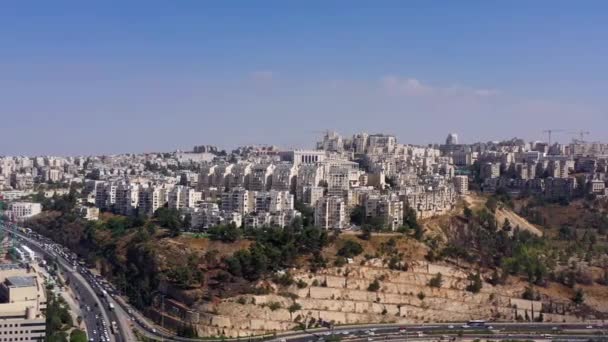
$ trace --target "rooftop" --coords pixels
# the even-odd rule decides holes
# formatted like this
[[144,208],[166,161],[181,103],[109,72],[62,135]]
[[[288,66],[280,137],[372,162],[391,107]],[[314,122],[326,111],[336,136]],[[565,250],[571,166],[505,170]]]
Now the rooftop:
[[34,276],[14,276],[12,277],[7,277],[6,280],[10,285],[10,286],[17,287],[29,287],[34,286],[36,285],[35,278]]

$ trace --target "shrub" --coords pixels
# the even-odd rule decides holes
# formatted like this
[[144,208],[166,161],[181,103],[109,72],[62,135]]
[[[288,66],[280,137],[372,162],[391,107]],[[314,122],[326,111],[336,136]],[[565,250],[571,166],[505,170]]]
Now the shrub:
[[282,308],[282,307],[281,303],[277,302],[270,302],[268,305],[269,309],[272,311],[278,310],[278,309]]
[[338,250],[337,254],[345,258],[352,258],[362,253],[363,251],[363,247],[357,242],[351,240],[347,240],[342,247]]
[[441,273],[437,273],[429,282],[429,286],[439,288],[442,286],[443,282]]
[[298,303],[292,303],[294,304],[290,305],[288,309],[290,313],[292,313],[302,309],[301,305]]
[[420,300],[424,300],[425,299],[425,295],[422,291],[418,293],[417,296]]
[[367,289],[368,291],[373,292],[377,292],[380,288],[380,284],[378,280],[377,279],[370,283]]

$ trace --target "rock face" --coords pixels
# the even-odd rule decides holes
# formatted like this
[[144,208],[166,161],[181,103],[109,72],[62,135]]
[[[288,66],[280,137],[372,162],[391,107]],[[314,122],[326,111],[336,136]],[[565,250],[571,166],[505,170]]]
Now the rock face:
[[[411,266],[408,271],[396,271],[383,267],[380,260],[370,260],[364,265],[349,265],[339,268],[329,268],[315,274],[303,273],[293,274],[296,281],[300,280],[306,283],[306,287],[293,285],[276,294],[260,295],[244,295],[214,303],[202,304],[194,309],[201,314],[192,323],[198,328],[200,336],[248,336],[296,329],[303,326],[315,326],[320,320],[341,324],[372,323],[407,323],[464,321],[472,319],[515,320],[519,318],[537,319],[542,311],[543,302],[520,299],[525,286],[516,281],[504,286],[492,286],[486,283],[478,294],[465,291],[469,281],[465,272],[454,267],[424,263]],[[573,316],[543,313],[543,320],[557,322],[578,320]],[[442,274],[443,282],[440,288],[430,287],[427,282],[438,273]],[[368,286],[376,280],[380,285],[379,291],[369,291]]]

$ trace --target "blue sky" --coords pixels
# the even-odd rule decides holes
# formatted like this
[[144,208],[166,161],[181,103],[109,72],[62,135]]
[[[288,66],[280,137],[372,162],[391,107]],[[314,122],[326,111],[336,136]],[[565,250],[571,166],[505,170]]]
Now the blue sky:
[[[0,154],[87,154],[170,150],[200,144],[216,144],[228,148],[243,144],[278,144],[285,147],[311,147],[321,130],[332,129],[348,134],[360,131],[393,133],[400,141],[420,144],[443,140],[449,131],[456,131],[465,142],[522,136],[527,139],[540,139],[545,128],[588,129],[593,139],[608,139],[608,61],[608,3],[597,1],[449,1],[224,1],[18,1],[0,1],[0,121],[3,127],[0,139]],[[555,138],[566,142],[572,136],[563,134]]]

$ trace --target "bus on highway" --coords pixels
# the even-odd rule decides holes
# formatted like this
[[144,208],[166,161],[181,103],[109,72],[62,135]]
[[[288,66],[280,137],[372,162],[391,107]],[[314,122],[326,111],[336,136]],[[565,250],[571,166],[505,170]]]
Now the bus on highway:
[[467,322],[467,325],[471,327],[484,327],[486,325],[486,321],[484,320],[471,320]]

